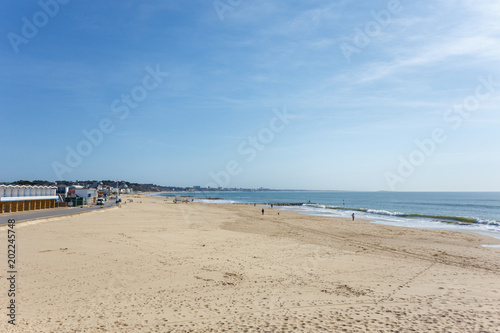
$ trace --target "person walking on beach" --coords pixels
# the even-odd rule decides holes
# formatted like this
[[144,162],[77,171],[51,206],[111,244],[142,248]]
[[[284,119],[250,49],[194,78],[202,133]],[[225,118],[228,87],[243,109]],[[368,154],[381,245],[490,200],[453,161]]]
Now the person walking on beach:
[[262,210],[262,215],[264,215],[264,207]]
[[355,218],[355,214],[353,213],[352,213],[352,218],[353,222]]

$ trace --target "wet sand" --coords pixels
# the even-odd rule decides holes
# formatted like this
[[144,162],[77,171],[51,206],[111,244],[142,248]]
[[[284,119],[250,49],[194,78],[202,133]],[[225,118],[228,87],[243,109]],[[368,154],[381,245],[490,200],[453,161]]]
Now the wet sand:
[[0,323],[0,332],[292,332],[496,332],[500,326],[500,249],[482,248],[481,244],[499,244],[497,239],[469,233],[402,228],[371,224],[363,221],[302,215],[295,212],[266,209],[266,214],[261,216],[261,207],[240,205],[174,204],[161,198],[141,197],[120,207],[72,216],[16,224],[17,248],[16,327],[8,324],[6,227],[0,227],[2,246],[0,253],[5,263],[0,273],[1,303],[5,313]]

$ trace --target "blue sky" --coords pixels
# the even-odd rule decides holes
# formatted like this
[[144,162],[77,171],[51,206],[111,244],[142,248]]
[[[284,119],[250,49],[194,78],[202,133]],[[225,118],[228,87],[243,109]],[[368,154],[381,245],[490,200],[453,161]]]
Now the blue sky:
[[140,1],[87,2],[75,0],[43,0],[39,2],[1,2],[0,93],[2,145],[0,161],[0,180],[37,179],[115,179],[180,186],[262,187],[327,190],[500,191],[500,2],[492,0],[384,1]]

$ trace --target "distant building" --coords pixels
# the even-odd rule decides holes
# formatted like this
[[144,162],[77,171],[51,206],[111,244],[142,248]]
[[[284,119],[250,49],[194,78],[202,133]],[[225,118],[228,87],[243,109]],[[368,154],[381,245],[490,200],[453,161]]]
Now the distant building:
[[69,189],[69,186],[61,184],[58,184],[57,186],[56,195],[60,197],[62,200],[60,201],[65,201],[63,200],[67,197]]
[[54,186],[36,186],[20,185],[22,186],[14,185],[0,185],[0,213],[8,213],[22,211],[37,210],[42,209],[55,208],[55,204],[57,197],[57,188]]
[[98,189],[97,192],[98,198],[107,198],[107,197],[109,193],[106,189]]
[[76,197],[83,198],[85,198],[85,203],[88,204],[95,204],[97,199],[97,189],[93,188],[85,188],[81,189],[75,189],[75,193]]

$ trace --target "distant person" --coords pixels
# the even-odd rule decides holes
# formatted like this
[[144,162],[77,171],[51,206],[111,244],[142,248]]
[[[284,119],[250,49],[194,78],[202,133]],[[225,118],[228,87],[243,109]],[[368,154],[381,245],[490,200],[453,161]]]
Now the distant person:
[[262,210],[262,215],[264,215],[264,207]]
[[273,204],[271,204],[271,210],[273,208]]
[[352,218],[353,222],[355,219],[355,215],[356,214],[352,213]]

